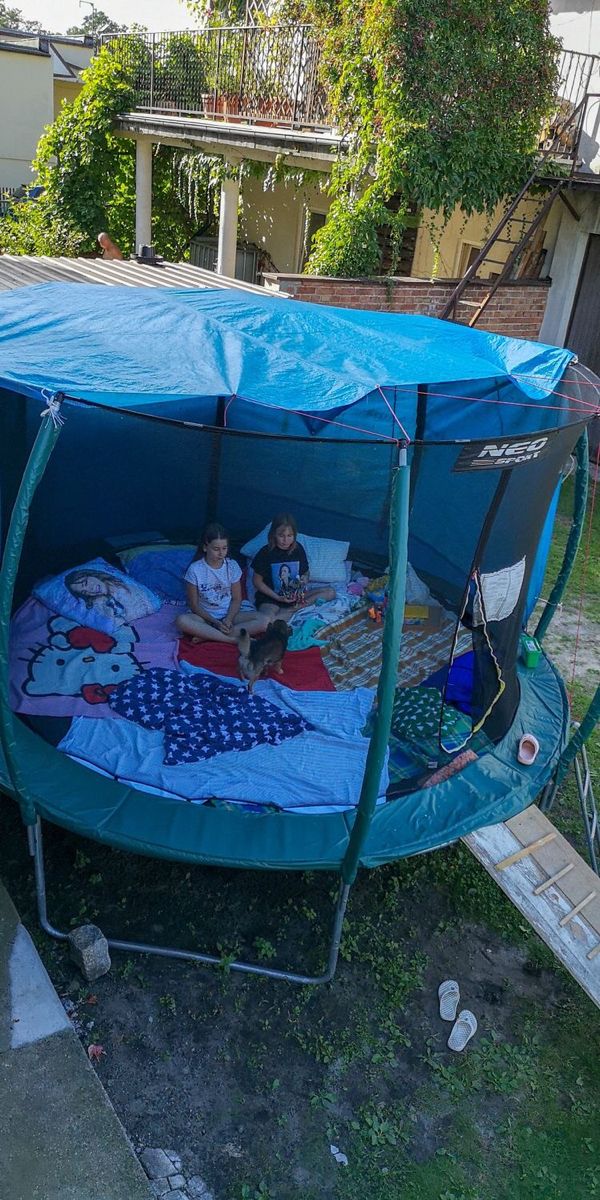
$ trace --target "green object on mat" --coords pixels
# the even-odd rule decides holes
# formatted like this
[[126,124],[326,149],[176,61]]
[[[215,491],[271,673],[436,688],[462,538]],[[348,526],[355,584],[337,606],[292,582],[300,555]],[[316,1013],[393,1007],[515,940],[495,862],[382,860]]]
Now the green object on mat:
[[526,668],[533,669],[538,665],[542,652],[540,644],[535,638],[527,634],[521,634],[521,658]]

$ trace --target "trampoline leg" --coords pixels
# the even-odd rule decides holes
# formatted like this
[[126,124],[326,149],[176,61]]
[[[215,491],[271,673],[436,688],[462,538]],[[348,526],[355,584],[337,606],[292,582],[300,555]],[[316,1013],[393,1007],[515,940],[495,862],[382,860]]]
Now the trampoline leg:
[[46,890],[41,821],[38,816],[35,825],[27,825],[27,836],[30,855],[34,858],[34,868],[36,892],[38,915],[42,929],[55,939],[66,941],[68,935],[58,930],[48,922],[47,913]]
[[[326,972],[320,975],[314,976],[238,961],[229,962],[228,968],[233,971],[309,985],[327,984],[333,980],[337,966],[344,919],[351,885],[341,881],[334,913]],[[42,929],[53,938],[63,941],[67,940],[68,934],[57,929],[48,922],[41,822],[39,816],[35,825],[27,827],[29,851],[34,860],[34,867],[38,915]],[[179,950],[175,948],[107,938],[108,946],[112,949],[130,951],[183,960],[198,962],[207,965],[222,966],[221,957],[193,951]]]
[[[321,975],[313,976],[263,966],[238,960],[228,962],[227,967],[232,971],[308,985],[326,984],[332,981],[337,967],[342,929],[349,894],[350,886],[341,881],[334,914],[327,967],[326,971]],[[194,951],[185,951],[174,948],[107,938],[110,949],[126,950],[182,960],[187,960],[215,966],[222,966],[222,961],[219,957]]]

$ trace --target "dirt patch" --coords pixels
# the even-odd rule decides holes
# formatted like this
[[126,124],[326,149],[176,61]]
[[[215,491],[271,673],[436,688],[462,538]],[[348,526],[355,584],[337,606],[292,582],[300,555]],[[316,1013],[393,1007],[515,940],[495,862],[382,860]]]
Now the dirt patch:
[[589,618],[583,612],[579,615],[575,609],[566,607],[556,612],[545,639],[545,647],[558,667],[565,682],[569,686],[574,674],[579,684],[587,691],[593,691],[598,682],[600,667],[600,625]]
[[[106,1052],[96,1069],[135,1145],[171,1147],[182,1157],[185,1175],[201,1174],[218,1200],[272,1196],[278,1200],[331,1200],[347,1196],[351,1175],[336,1163],[329,1146],[337,1144],[369,1179],[384,1181],[400,1145],[405,1162],[426,1165],[447,1145],[454,1117],[452,1101],[440,1097],[429,1105],[422,1100],[439,1072],[457,1060],[445,1046],[450,1027],[438,1019],[437,986],[447,976],[460,980],[462,1003],[478,1013],[480,1038],[511,1039],[528,1003],[543,1002],[549,1012],[561,1001],[562,979],[529,962],[528,952],[451,908],[447,888],[439,881],[440,863],[455,861],[451,851],[362,875],[353,890],[340,968],[332,986],[308,989],[160,959],[115,953],[112,971],[89,988],[69,963],[63,948],[35,935],[58,992],[73,1003],[83,1044],[100,1043]],[[107,933],[250,955],[278,961],[315,970],[322,960],[336,881],[328,876],[274,876],[195,869],[131,858],[49,827],[46,838],[50,915],[59,926],[94,918]],[[12,804],[5,802],[0,810],[8,885],[23,916],[33,930],[31,875],[22,832]],[[507,1114],[508,1100],[480,1093],[477,1114],[483,1141]]]

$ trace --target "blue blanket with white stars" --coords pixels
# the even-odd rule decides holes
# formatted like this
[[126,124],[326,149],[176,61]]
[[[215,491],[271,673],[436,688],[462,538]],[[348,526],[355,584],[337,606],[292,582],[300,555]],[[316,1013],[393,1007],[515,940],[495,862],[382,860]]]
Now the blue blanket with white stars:
[[300,717],[286,712],[267,701],[251,695],[235,684],[228,684],[210,675],[187,676],[175,671],[152,668],[119,685],[109,696],[110,707],[121,716],[148,729],[164,731],[164,761],[167,766],[206,760],[230,750],[246,751],[265,743],[276,745],[314,727]]

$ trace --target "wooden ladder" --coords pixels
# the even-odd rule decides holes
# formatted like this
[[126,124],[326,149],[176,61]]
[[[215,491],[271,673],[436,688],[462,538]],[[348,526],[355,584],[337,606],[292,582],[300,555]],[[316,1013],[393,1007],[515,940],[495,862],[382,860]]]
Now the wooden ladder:
[[484,827],[461,839],[599,1008],[600,1006],[600,878],[561,834],[537,806],[533,805],[508,821]]

